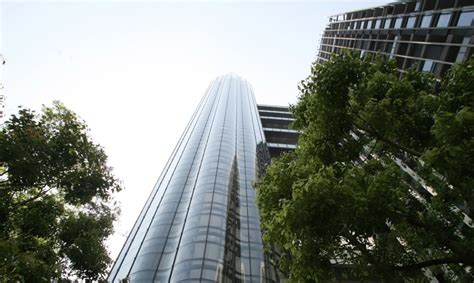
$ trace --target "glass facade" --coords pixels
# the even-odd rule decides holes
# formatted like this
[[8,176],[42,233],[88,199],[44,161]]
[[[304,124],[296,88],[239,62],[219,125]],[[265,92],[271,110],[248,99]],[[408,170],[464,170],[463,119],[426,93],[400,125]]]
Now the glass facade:
[[258,212],[255,201],[255,190],[252,186],[257,174],[257,145],[261,145],[264,141],[263,131],[251,86],[248,82],[233,74],[228,74],[213,80],[183,134],[125,243],[110,273],[108,280],[115,282],[125,279],[135,282],[176,282],[180,281],[223,282],[260,282],[269,280],[265,277],[265,264]]

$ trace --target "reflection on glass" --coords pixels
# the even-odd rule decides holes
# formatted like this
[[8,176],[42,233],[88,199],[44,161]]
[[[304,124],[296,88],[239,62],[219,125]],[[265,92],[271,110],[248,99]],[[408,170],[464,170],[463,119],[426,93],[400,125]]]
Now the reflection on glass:
[[[115,282],[127,277],[144,282],[160,281],[165,282],[175,282],[190,279],[198,281],[204,279],[220,281],[225,277],[234,282],[243,281],[244,278],[257,278],[261,281],[265,281],[265,275],[258,269],[244,268],[240,258],[248,257],[252,245],[256,257],[263,259],[263,247],[253,245],[261,242],[261,235],[258,211],[255,205],[255,191],[252,186],[257,174],[256,148],[263,140],[263,132],[251,86],[244,80],[233,74],[229,74],[216,79],[210,86],[170,159],[163,174],[148,201],[144,210],[132,231],[113,268],[108,280]],[[247,231],[246,239],[242,237],[242,229]],[[248,235],[251,227],[253,234]]]
[[464,37],[462,44],[464,46],[461,46],[458,52],[458,54],[455,62],[462,62],[464,59],[466,54],[467,48],[467,43],[468,45],[470,41],[470,37],[468,36],[466,37]]
[[376,20],[374,29],[379,29],[381,25],[381,19],[377,19],[379,20]]
[[426,72],[430,72],[432,71],[434,66],[434,62],[430,60],[426,60],[423,65],[422,71]]
[[451,16],[451,14],[449,13],[444,13],[440,15],[438,20],[437,27],[448,27]]
[[397,29],[401,28],[402,23],[403,19],[404,18],[399,17],[401,18],[396,18],[394,26],[395,29]]
[[399,38],[401,38],[397,35],[396,37],[395,35],[394,43],[391,49],[390,54],[390,58],[391,60],[394,56],[396,48],[398,44]]
[[426,15],[424,16],[423,16],[420,26],[422,28],[426,28],[430,27],[431,19],[432,19],[432,15]]
[[469,26],[473,25],[474,15],[474,11],[464,11],[466,12],[462,12],[458,21],[458,22],[457,26]]
[[387,29],[391,28],[390,27],[391,19],[389,18],[385,20],[384,28]]
[[361,23],[363,21],[357,21],[356,25],[356,29],[360,29]]
[[411,16],[413,17],[409,17],[407,21],[406,28],[413,28],[415,26],[416,18],[415,16]]

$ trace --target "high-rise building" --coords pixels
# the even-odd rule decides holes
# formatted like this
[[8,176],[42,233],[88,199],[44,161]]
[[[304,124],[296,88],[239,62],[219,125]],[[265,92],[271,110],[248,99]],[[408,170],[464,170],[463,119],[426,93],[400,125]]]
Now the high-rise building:
[[[272,157],[295,148],[298,133],[287,126],[294,120],[287,107],[264,105],[257,105],[250,84],[234,74],[228,74],[213,81],[198,106],[140,214],[111,270],[108,280],[115,282],[126,279],[136,282],[214,281],[225,282],[279,282],[281,275],[271,264],[268,256],[263,250],[258,210],[255,202],[255,190],[251,185],[262,173]],[[440,77],[453,63],[466,60],[474,51],[474,0],[414,0],[393,2],[384,6],[344,13],[332,16],[321,40],[317,62],[322,63],[329,59],[330,53],[337,53],[344,49],[358,50],[361,54],[383,54],[396,60],[398,68],[402,71],[417,63],[420,70],[432,72]]]
[[[474,0],[400,0],[382,6],[342,13],[330,17],[319,44],[319,50],[316,62],[322,64],[330,59],[333,53],[339,53],[346,49],[358,51],[361,57],[378,55],[395,60],[398,70],[402,73],[407,69],[415,65],[419,71],[432,73],[439,78],[453,65],[464,61],[474,55]],[[434,194],[424,181],[411,167],[399,158],[394,157],[395,163],[412,178],[413,193],[420,200],[430,199]],[[421,269],[429,282],[444,282],[444,275],[434,274],[430,268]],[[461,208],[454,207],[452,211],[463,214],[463,220],[466,225],[471,226],[472,220]],[[453,273],[446,266],[442,266],[441,273]]]
[[[234,74],[228,74],[213,80],[192,117],[139,216],[110,272],[108,280],[115,282],[126,279],[136,282],[216,281],[223,282],[279,282],[278,274],[273,268],[264,254],[255,191],[252,184],[268,163],[271,156],[295,147],[297,133],[287,128],[292,119],[287,107],[257,106],[251,86],[248,82]],[[268,137],[268,148],[266,142],[265,133]]]
[[321,39],[317,62],[322,63],[328,60],[332,53],[338,53],[345,49],[358,50],[362,55],[369,54],[383,54],[395,60],[399,69],[404,70],[417,63],[420,71],[431,72],[438,76],[443,75],[451,65],[469,58],[473,54],[474,46],[474,0],[406,0],[392,3],[382,6],[342,13],[331,17]]
[[263,129],[266,143],[265,144],[268,149],[270,156],[273,157],[277,156],[283,152],[292,150],[296,148],[297,139],[299,134],[297,130],[290,129],[290,125],[294,120],[293,116],[289,111],[288,107],[267,105],[257,105],[261,122]]

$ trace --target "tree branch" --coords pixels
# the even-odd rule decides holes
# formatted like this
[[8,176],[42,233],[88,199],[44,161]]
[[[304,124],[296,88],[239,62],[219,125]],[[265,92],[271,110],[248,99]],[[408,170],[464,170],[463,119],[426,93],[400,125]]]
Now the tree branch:
[[377,145],[379,140],[376,140],[374,144],[370,149],[370,150],[367,155],[368,157],[371,156]]
[[[472,249],[467,249],[461,246],[454,240],[450,238],[443,237],[439,234],[433,234],[433,237],[442,244],[448,248],[458,256],[456,259],[461,263],[467,264],[474,267],[474,257],[472,253]],[[406,219],[408,223],[414,226],[422,229],[426,231],[433,230],[429,226],[424,223],[415,216],[411,215],[405,215]]]
[[22,206],[35,200],[39,198],[44,195],[52,189],[54,187],[50,187],[46,190],[42,190],[45,188],[43,187],[36,195],[30,198],[23,201],[17,203],[12,206],[17,207]]
[[421,157],[422,153],[420,152],[405,146],[385,137],[376,130],[370,127],[365,127],[361,125],[358,123],[354,122],[354,125],[361,130],[365,131],[379,140],[384,142],[392,146],[400,149],[417,157]]
[[454,264],[465,263],[464,259],[458,258],[442,258],[438,259],[434,259],[420,262],[410,265],[396,266],[394,266],[391,268],[397,271],[406,271],[417,270],[428,267],[433,266],[445,264]]

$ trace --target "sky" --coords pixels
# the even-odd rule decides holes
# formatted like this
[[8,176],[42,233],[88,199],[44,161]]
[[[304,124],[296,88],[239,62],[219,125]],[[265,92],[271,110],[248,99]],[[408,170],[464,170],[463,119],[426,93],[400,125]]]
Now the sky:
[[132,1],[10,1],[0,0],[0,51],[7,63],[0,67],[0,82],[4,87],[2,94],[6,96],[5,109],[7,116],[16,113],[18,106],[39,110],[42,105],[51,105],[52,101],[59,100],[75,112],[88,124],[92,140],[104,147],[115,175],[123,182],[124,190],[115,197],[121,204],[122,215],[115,226],[116,233],[107,241],[112,258],[116,257],[182,132],[211,80],[220,75],[233,72],[247,79],[253,86],[257,102],[261,104],[286,105],[297,102],[299,82],[308,76],[318,49],[318,43],[329,16],[343,12],[381,5],[390,1],[368,0],[272,1]]

